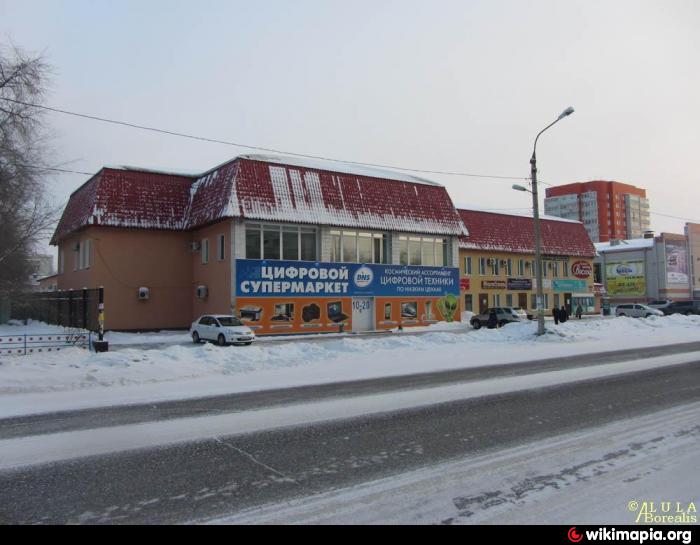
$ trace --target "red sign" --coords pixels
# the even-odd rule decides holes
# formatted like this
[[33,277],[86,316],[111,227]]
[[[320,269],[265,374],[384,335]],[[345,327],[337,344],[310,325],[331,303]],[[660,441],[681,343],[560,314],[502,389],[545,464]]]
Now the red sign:
[[592,273],[592,269],[591,265],[587,262],[583,261],[579,261],[572,264],[571,269],[574,276],[581,279],[585,279],[590,277]]
[[470,289],[470,278],[460,278],[460,290],[462,291],[466,291]]

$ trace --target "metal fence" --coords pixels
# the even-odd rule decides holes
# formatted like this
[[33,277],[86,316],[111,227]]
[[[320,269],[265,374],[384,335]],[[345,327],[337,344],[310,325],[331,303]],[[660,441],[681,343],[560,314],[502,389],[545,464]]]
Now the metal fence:
[[28,293],[13,301],[11,313],[13,319],[42,321],[48,324],[57,325],[70,328],[79,328],[90,331],[99,331],[98,318],[99,314],[99,288],[91,289]]
[[8,334],[0,336],[0,355],[25,355],[37,353],[56,352],[66,348],[77,347],[89,349],[91,346],[93,334],[87,331],[75,331],[77,332],[57,333]]

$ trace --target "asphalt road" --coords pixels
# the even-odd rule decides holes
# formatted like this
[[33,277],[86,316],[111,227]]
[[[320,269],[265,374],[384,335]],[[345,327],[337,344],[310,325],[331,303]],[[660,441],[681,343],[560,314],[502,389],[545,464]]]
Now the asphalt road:
[[[119,453],[0,472],[0,523],[169,523],[202,521],[262,504],[331,490],[479,453],[633,417],[700,400],[700,361],[629,374],[459,401],[406,410],[332,422]],[[554,360],[543,365],[558,365]]]
[[654,357],[700,351],[700,341],[664,346],[587,354],[490,366],[481,366],[462,369],[316,385],[154,403],[89,409],[0,419],[0,440],[26,436],[173,419],[195,416],[205,416],[338,398],[401,391],[502,377],[512,377],[544,372],[650,358]]

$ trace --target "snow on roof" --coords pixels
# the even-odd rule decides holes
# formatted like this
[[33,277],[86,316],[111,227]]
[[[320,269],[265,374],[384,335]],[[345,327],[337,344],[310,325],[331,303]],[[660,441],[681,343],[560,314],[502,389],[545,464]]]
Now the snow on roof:
[[[477,207],[463,206],[458,203],[455,207],[459,210],[464,210],[477,212],[490,213],[504,215],[508,215],[520,217],[533,218],[533,213],[531,208],[515,209],[482,209]],[[583,224],[581,221],[563,218],[557,216],[547,215],[540,213],[539,216],[541,220],[545,220],[562,222]]]
[[[460,248],[517,253],[534,253],[535,249],[534,226],[532,217],[523,215],[472,210],[458,209],[464,224],[469,232],[469,236],[460,238]],[[543,218],[541,222],[542,248],[543,255],[594,257],[596,253],[595,249],[582,223],[558,218]]]
[[341,172],[347,174],[351,174],[368,177],[440,186],[441,184],[419,177],[413,175],[377,167],[373,167],[350,163],[318,159],[260,154],[248,154],[239,156],[239,158],[270,163],[275,163],[290,166],[295,166],[307,169],[322,170],[333,172]]
[[[197,228],[226,218],[239,218],[263,221],[287,222],[444,235],[467,235],[466,231],[445,188],[441,185],[415,178],[376,169],[352,168],[352,172],[327,170],[309,166],[319,163],[292,159],[288,165],[285,158],[256,155],[238,157],[198,177],[189,176],[133,167],[106,167],[73,193],[52,239],[54,244],[73,232],[89,225],[154,229],[185,230]],[[376,177],[381,173],[388,177]]]
[[637,239],[621,240],[614,244],[610,242],[598,243],[594,245],[598,253],[602,253],[620,251],[630,251],[654,247],[654,238],[641,238]]
[[371,169],[372,176],[358,173],[357,169],[350,173],[343,170],[329,170],[308,166],[317,162],[292,160],[290,165],[277,156],[270,161],[263,155],[248,155],[239,157],[200,178],[194,183],[191,207],[188,216],[188,224],[192,228],[227,217],[235,217],[263,221],[272,221],[446,235],[465,235],[466,231],[445,188],[441,185],[419,181],[412,176],[410,180],[376,177],[382,171]]

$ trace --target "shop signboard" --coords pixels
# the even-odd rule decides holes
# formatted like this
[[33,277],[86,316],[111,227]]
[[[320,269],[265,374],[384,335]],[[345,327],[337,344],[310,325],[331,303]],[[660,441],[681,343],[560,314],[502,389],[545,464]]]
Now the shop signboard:
[[552,280],[552,287],[555,292],[583,292],[587,290],[587,285],[586,281],[582,280],[565,279],[563,280]]
[[665,240],[666,269],[667,281],[668,284],[683,284],[687,285],[689,281],[688,272],[688,264],[686,243],[685,240]]
[[459,269],[450,267],[407,266],[395,265],[315,262],[297,261],[236,259],[235,263],[236,269],[236,296],[244,298],[271,298],[283,296],[304,297],[349,297],[372,296],[394,297],[411,296],[426,297],[459,296],[460,284]]
[[462,277],[461,279],[460,277],[460,290],[464,291],[468,291],[470,288],[470,278],[466,277]]
[[606,264],[606,288],[609,296],[627,296],[631,297],[638,296],[644,296],[646,292],[645,266],[643,261],[632,261],[626,262]]
[[482,289],[506,289],[507,285],[505,281],[497,280],[488,280],[480,282]]
[[571,270],[573,274],[576,278],[582,279],[586,279],[590,277],[592,273],[592,268],[591,264],[585,261],[577,261],[571,265]]
[[509,278],[507,281],[507,290],[514,290],[523,291],[532,290],[533,285],[532,279],[528,278]]

